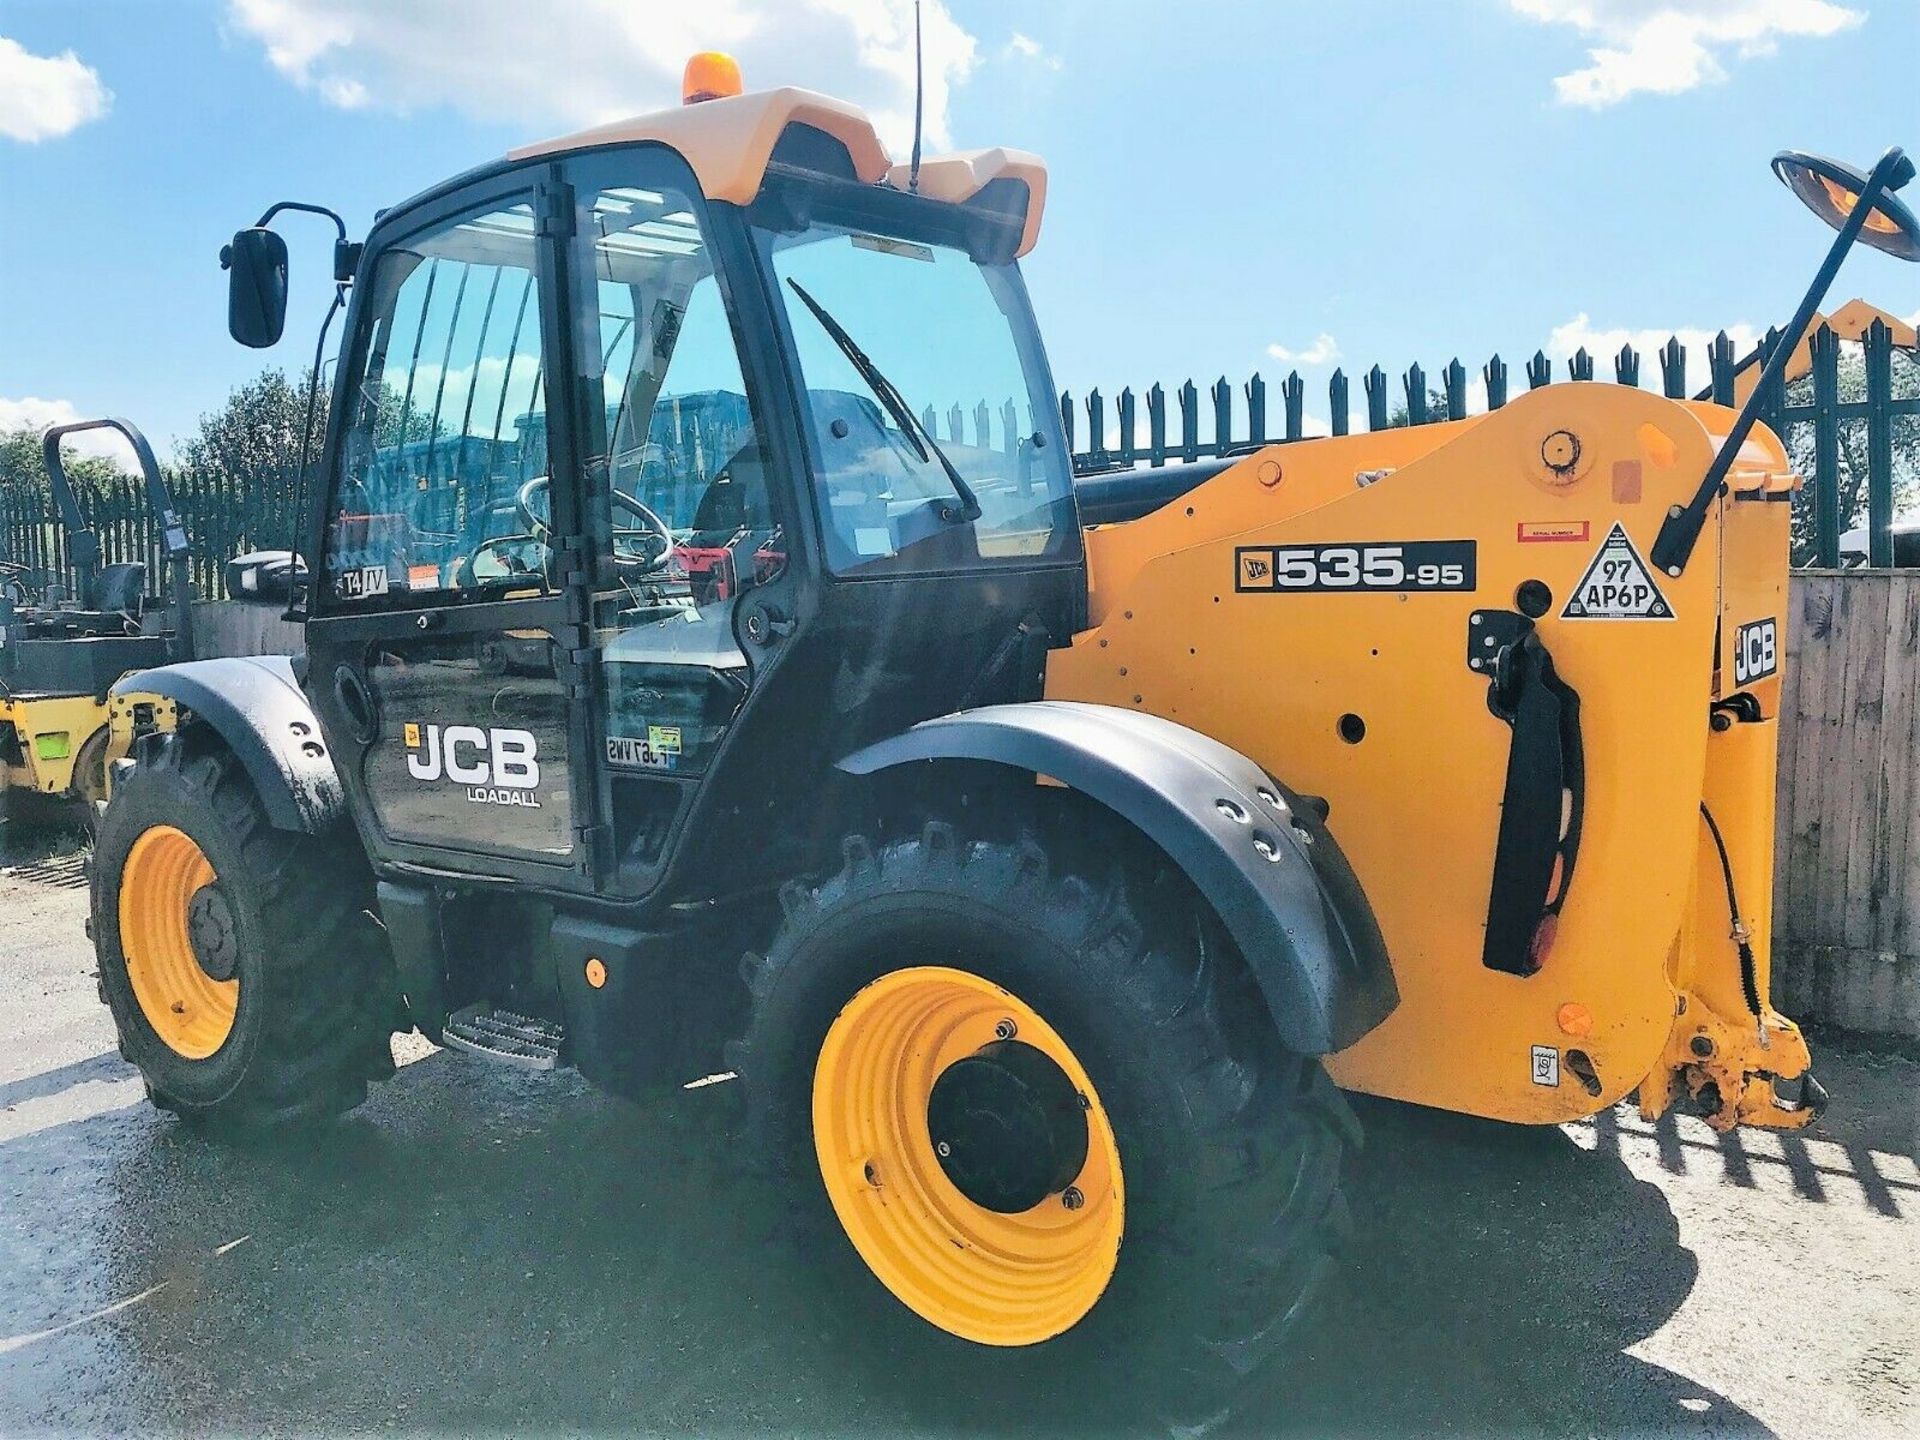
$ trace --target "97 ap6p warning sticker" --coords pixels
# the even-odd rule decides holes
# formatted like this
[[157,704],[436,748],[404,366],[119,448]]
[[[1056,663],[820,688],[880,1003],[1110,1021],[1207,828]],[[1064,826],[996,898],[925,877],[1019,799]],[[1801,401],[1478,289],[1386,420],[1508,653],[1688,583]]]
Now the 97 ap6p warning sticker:
[[1564,619],[1668,620],[1674,618],[1672,609],[1660,589],[1652,571],[1635,548],[1620,523],[1614,523],[1561,613]]

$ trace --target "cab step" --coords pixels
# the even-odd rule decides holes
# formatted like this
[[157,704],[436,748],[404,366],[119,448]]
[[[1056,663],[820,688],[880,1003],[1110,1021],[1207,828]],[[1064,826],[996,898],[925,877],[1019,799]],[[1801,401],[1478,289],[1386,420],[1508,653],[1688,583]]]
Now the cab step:
[[563,1028],[548,1021],[491,1005],[472,1005],[452,1015],[443,1028],[444,1045],[491,1060],[533,1070],[552,1070],[558,1067],[565,1034]]

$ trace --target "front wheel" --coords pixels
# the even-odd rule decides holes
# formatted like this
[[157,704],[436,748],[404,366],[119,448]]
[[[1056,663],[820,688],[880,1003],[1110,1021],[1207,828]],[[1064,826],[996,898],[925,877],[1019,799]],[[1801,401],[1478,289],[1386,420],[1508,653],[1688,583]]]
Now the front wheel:
[[113,1012],[123,1054],[141,1070],[154,1104],[182,1115],[252,1129],[337,1115],[362,1101],[368,1081],[393,1073],[389,1036],[398,1008],[383,938],[370,917],[371,878],[353,837],[323,838],[274,830],[239,761],[211,735],[189,732],[150,739],[115,789],[96,830],[91,905],[101,997]]
[[841,871],[822,883],[787,887],[784,924],[764,957],[748,957],[753,1016],[733,1059],[748,1092],[752,1153],[769,1158],[813,1219],[845,1237],[839,1252],[889,1296],[879,1307],[991,1351],[1045,1345],[1151,1388],[1155,1408],[1184,1424],[1219,1413],[1278,1343],[1325,1273],[1347,1230],[1341,1162],[1357,1136],[1350,1112],[1316,1063],[1283,1050],[1247,969],[1185,879],[1148,854],[1126,863],[1076,863],[1033,837],[968,841],[937,822],[883,847],[849,838]]

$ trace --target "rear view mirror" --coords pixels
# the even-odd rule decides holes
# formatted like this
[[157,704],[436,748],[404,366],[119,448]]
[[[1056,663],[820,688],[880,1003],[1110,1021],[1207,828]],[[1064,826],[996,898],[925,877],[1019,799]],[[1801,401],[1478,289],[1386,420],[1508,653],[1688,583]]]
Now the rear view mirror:
[[[1870,179],[1856,168],[1829,158],[1796,151],[1783,151],[1771,162],[1775,173],[1815,213],[1837,230],[1848,224]],[[1913,163],[1901,156],[1895,173],[1888,176],[1886,185],[1861,225],[1857,239],[1898,258],[1920,262],[1920,226],[1911,210],[1890,192],[1903,186],[1914,174]]]
[[283,332],[288,292],[288,252],[285,240],[272,230],[257,227],[239,231],[221,252],[221,267],[229,271],[229,331],[236,341],[251,348],[265,348],[277,343]]

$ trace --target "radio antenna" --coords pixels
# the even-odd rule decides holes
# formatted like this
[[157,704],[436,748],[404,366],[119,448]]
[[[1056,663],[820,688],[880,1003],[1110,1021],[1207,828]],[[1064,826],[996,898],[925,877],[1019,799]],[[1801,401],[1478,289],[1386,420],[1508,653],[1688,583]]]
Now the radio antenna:
[[921,22],[921,0],[915,0],[915,52],[916,78],[913,139],[911,150],[908,191],[916,194],[921,163],[924,85],[924,65]]

